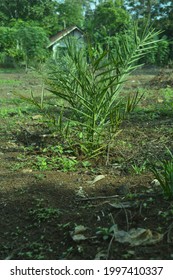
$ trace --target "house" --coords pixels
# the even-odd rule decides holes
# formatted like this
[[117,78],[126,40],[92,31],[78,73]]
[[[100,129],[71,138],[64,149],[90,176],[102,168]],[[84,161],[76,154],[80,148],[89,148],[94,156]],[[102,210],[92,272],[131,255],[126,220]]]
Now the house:
[[76,26],[71,26],[73,27],[70,27],[58,32],[58,33],[50,38],[50,44],[48,45],[48,49],[52,50],[53,54],[53,57],[55,57],[57,52],[61,50],[59,49],[64,49],[66,46],[66,40],[69,38],[75,38],[75,39],[79,44],[79,46],[83,44],[84,40],[84,34],[82,30]]

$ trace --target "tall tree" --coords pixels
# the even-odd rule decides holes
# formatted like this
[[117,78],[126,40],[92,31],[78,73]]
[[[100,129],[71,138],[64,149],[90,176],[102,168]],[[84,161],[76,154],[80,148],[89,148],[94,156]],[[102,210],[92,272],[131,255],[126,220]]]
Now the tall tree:
[[83,25],[84,17],[83,9],[87,2],[83,0],[72,0],[74,1],[69,0],[65,0],[65,1],[59,3],[58,5],[58,9],[59,23],[62,29],[72,25],[76,25],[80,27],[84,26]]
[[[90,14],[86,14],[86,27],[88,32],[93,38],[94,36],[96,41],[102,41],[109,37],[115,36],[118,33],[126,29],[126,27],[129,23],[130,19],[128,12],[126,11],[122,5],[122,1],[108,0],[109,1],[104,1],[97,5],[94,11],[90,10]],[[91,21],[88,20],[91,18]]]
[[126,7],[131,13],[135,19],[146,18],[152,21],[156,19],[157,18],[164,17],[162,16],[170,13],[170,10],[173,5],[173,1],[167,0],[124,0],[124,3]]
[[125,0],[125,4],[127,8],[131,14],[133,18],[143,22],[143,21],[147,20],[158,30],[163,30],[162,36],[164,36],[164,40],[167,40],[168,42],[165,41],[165,46],[163,43],[163,47],[168,45],[170,46],[168,47],[169,51],[171,60],[173,57],[173,44],[170,42],[173,41],[173,36],[172,32],[173,28],[173,1],[167,0]]
[[36,62],[43,62],[47,56],[47,52],[46,47],[48,43],[48,39],[46,34],[43,28],[39,27],[23,21],[19,20],[13,27],[0,27],[0,47],[1,59],[6,57],[10,57],[15,61],[24,61],[27,68],[30,63]]
[[34,21],[41,26],[51,33],[58,28],[57,4],[57,0],[5,0],[1,0],[0,3],[0,25],[3,26],[9,26],[14,24],[16,20],[20,19],[24,21]]

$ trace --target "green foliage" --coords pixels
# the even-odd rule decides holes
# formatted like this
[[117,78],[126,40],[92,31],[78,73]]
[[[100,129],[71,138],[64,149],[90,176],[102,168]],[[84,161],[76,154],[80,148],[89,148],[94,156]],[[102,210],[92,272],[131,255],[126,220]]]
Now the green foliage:
[[[121,102],[120,93],[128,74],[139,66],[135,63],[152,49],[155,42],[153,40],[158,33],[151,30],[144,29],[143,34],[139,37],[137,31],[137,27],[134,27],[133,38],[133,44],[129,41],[129,37],[124,35],[123,39],[119,36],[116,41],[113,52],[108,52],[99,47],[95,49],[88,45],[87,51],[83,48],[77,48],[75,45],[68,42],[65,56],[58,57],[53,63],[52,68],[47,80],[48,88],[58,99],[64,100],[64,106],[70,111],[70,117],[67,118],[67,125],[63,127],[62,116],[60,115],[59,125],[64,134],[65,140],[72,144],[71,140],[77,144],[84,154],[91,155],[96,154],[106,147],[111,140],[116,134],[118,126],[126,113],[134,109],[138,98],[128,98],[126,105],[122,109]],[[61,115],[64,110],[62,106]],[[73,141],[71,135],[74,135]]]
[[65,29],[64,28],[69,26],[76,25],[80,27],[84,26],[83,25],[84,16],[83,15],[83,0],[73,0],[73,4],[71,0],[66,0],[58,4],[59,22],[61,29]]
[[123,8],[119,5],[116,4],[115,1],[110,0],[108,1],[104,1],[97,5],[94,11],[87,11],[89,12],[86,16],[86,24],[85,24],[88,37],[93,41],[96,43],[106,44],[107,40],[109,40],[114,36],[125,30],[129,27],[130,19],[129,13]]
[[40,206],[35,209],[31,209],[29,210],[29,214],[34,217],[35,220],[39,223],[47,221],[51,222],[50,221],[50,220],[59,216],[61,212],[60,211],[60,210],[55,208],[41,207]]
[[145,63],[157,65],[161,66],[166,65],[168,64],[170,52],[170,45],[167,39],[163,37],[164,38],[157,43],[155,48],[151,50],[151,51],[147,56],[145,59]]
[[135,174],[139,175],[143,173],[145,170],[146,172],[146,167],[147,161],[144,161],[143,164],[139,165],[141,166],[134,164],[133,166],[132,164],[133,171],[134,169]]
[[7,27],[1,27],[0,30],[0,49],[3,54],[4,54],[4,59],[7,55],[8,56],[12,58],[16,61],[19,61],[24,60],[27,68],[29,63],[34,62],[44,61],[47,55],[46,47],[48,43],[48,39],[45,32],[42,28],[39,27],[26,22],[20,21],[15,22],[15,26],[11,28]]
[[22,83],[20,81],[12,79],[5,79],[1,80],[0,78],[0,85],[19,85]]
[[164,39],[159,42],[158,43],[158,50],[156,54],[156,64],[159,65],[166,65],[168,64],[169,56],[170,49],[169,48],[169,44],[168,40]]
[[94,31],[100,33],[104,33],[104,35],[110,36],[115,35],[117,31],[118,32],[122,31],[126,25],[127,24],[129,23],[129,15],[126,11],[126,10],[114,4],[114,1],[106,1],[97,6],[94,12]]
[[[43,149],[43,155],[41,156],[37,156],[35,161],[33,165],[34,168],[38,170],[43,171],[49,170],[56,169],[60,170],[64,172],[71,171],[75,171],[77,166],[79,163],[75,158],[69,155],[68,155],[68,151],[65,151],[60,145],[58,146],[51,146]],[[69,151],[70,154],[72,152],[70,151]]]
[[16,34],[16,30],[8,27],[0,27],[0,54],[1,52],[0,59],[1,63],[2,63],[6,61],[6,57],[19,57],[20,55],[20,54],[17,48]]
[[36,0],[32,1],[24,0],[1,0],[0,3],[0,25],[3,26],[7,26],[11,27],[14,26],[16,21],[21,20],[31,22],[31,21],[43,28],[49,33],[53,34],[52,33],[57,31],[58,27],[57,6],[57,1],[53,0]]
[[[173,108],[173,90],[172,88],[168,86],[169,87],[160,90],[161,96],[163,96],[163,97],[165,101],[165,105],[163,109],[167,109],[167,108],[172,110]],[[170,78],[171,80],[171,77]]]
[[104,227],[98,227],[96,233],[97,235],[103,238],[103,240],[107,240],[111,239],[114,233],[114,231],[115,225],[111,226],[110,228]]
[[23,55],[23,57],[25,61],[27,66],[29,62],[30,61],[34,60],[35,62],[42,61],[46,58],[46,47],[48,43],[48,39],[44,30],[41,28],[37,26],[33,26],[27,23],[21,22],[17,22],[15,26],[16,30],[17,41],[18,45],[17,46]]
[[155,176],[155,177],[159,182],[165,196],[170,199],[171,198],[173,198],[173,155],[170,150],[167,149],[171,158],[170,160],[160,161],[159,162],[160,167],[159,168],[156,166],[152,166],[151,170]]

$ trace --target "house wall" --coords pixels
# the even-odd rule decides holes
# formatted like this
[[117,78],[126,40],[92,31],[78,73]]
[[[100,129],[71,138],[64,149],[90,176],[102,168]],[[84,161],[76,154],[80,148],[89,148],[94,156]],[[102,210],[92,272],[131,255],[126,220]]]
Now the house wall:
[[83,46],[84,40],[83,35],[77,30],[72,31],[70,34],[67,35],[63,38],[54,44],[52,48],[53,52],[53,58],[55,58],[57,54],[58,50],[59,49],[66,48],[66,40],[71,37],[73,38],[73,37],[77,39],[77,42],[79,42],[79,48],[82,44]]

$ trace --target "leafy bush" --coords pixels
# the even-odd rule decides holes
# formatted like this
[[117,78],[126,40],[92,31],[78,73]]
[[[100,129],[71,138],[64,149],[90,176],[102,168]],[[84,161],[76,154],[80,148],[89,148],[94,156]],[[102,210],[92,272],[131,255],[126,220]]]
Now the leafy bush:
[[155,48],[152,49],[144,59],[145,63],[149,64],[153,64],[161,66],[166,65],[168,64],[169,60],[170,49],[169,42],[166,38],[162,38],[162,40],[158,41],[155,47]]
[[0,27],[0,63],[6,63],[7,59],[11,59],[16,62],[24,62],[27,68],[29,63],[33,62],[37,63],[46,59],[47,53],[46,47],[48,43],[48,39],[45,32],[42,28],[27,22],[25,22],[18,20],[13,27]]

